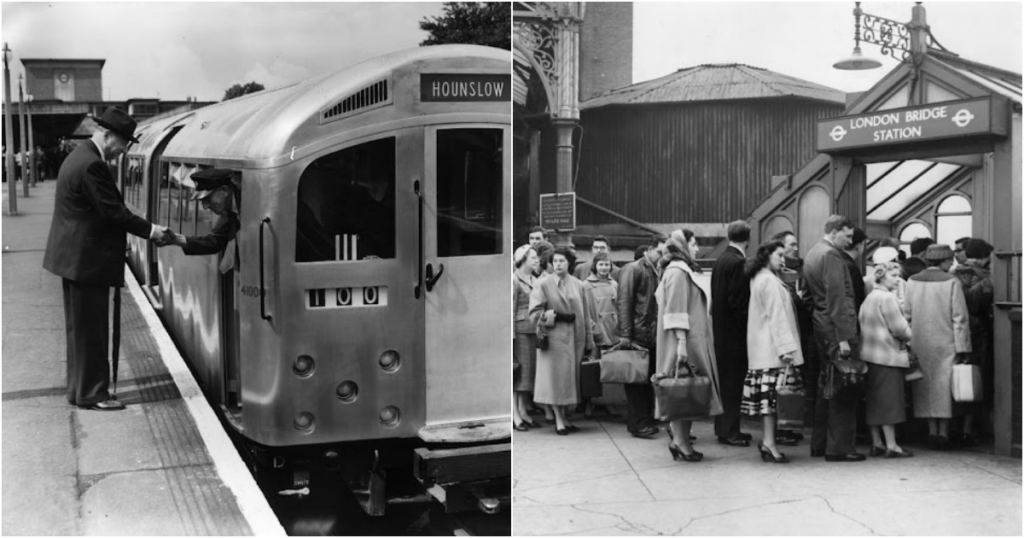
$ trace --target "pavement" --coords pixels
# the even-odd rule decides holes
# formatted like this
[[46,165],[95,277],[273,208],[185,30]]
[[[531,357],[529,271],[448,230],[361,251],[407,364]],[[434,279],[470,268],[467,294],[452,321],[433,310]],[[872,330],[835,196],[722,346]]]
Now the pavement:
[[42,259],[52,217],[55,181],[49,180],[31,189],[30,197],[24,199],[19,184],[17,216],[7,215],[7,183],[3,187],[2,327],[2,534],[12,535],[285,535],[203,396],[134,280],[122,292],[122,347],[117,395],[128,409],[114,412],[83,410],[65,401],[65,335],[61,279],[42,269]]
[[[667,448],[669,440],[664,430],[651,440],[630,437],[621,418],[613,421],[574,420],[582,431],[564,437],[555,435],[554,426],[514,433],[513,474],[514,534],[524,535],[1022,535],[1021,460],[973,451],[936,452],[911,444],[903,445],[915,451],[914,458],[895,460],[873,458],[857,463],[830,463],[809,456],[809,429],[798,447],[779,447],[792,461],[788,464],[762,463],[755,447],[762,433],[755,422],[744,422],[743,430],[755,436],[750,448],[735,448],[717,444],[711,421],[693,423],[694,447],[706,455],[700,463],[673,462]],[[868,453],[869,446],[859,446],[858,451]]]

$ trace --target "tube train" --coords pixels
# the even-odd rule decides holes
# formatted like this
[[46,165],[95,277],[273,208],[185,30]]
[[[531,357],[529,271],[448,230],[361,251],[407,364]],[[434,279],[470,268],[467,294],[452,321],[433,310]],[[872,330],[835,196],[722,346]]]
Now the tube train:
[[212,401],[245,444],[254,464],[290,474],[294,486],[309,486],[310,472],[338,473],[370,514],[384,514],[388,468],[411,466],[423,489],[444,500],[449,511],[478,508],[496,512],[510,495],[511,444],[509,347],[504,337],[510,332],[508,281],[511,208],[510,60],[508,51],[468,45],[443,45],[398,52],[281,88],[258,92],[185,113],[151,119],[139,125],[138,138],[118,163],[118,177],[127,205],[140,216],[189,236],[209,233],[217,217],[193,200],[191,173],[210,167],[235,170],[241,179],[236,269],[221,272],[218,256],[186,256],[174,246],[157,249],[152,243],[130,236],[128,263]]

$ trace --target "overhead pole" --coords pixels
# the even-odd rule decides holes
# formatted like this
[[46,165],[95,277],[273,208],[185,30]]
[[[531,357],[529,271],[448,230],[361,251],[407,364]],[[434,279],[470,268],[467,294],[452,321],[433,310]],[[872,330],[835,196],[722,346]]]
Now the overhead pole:
[[33,119],[32,110],[33,94],[27,94],[27,103],[28,145],[28,158],[31,170],[31,186],[36,188],[39,178],[39,165],[35,151]]
[[26,147],[27,143],[24,100],[23,88],[22,84],[23,76],[19,74],[19,81],[18,85],[19,95],[19,135],[21,150],[21,164],[22,174],[23,196],[27,198],[29,196],[28,173],[29,163],[28,163]]
[[11,51],[5,41],[3,48],[4,90],[4,105],[5,103],[4,115],[6,138],[6,148],[5,157],[8,182],[8,200],[9,204],[8,211],[8,215],[17,215],[17,190],[15,184],[15,168],[13,154],[15,150],[12,113],[10,74],[8,64],[8,57]]

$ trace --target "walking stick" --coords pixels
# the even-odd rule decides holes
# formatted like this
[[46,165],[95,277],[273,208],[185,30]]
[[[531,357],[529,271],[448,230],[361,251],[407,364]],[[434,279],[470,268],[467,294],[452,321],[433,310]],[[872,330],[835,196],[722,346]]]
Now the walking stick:
[[114,286],[113,313],[112,351],[112,384],[113,390],[110,398],[117,400],[116,393],[120,348],[121,324],[121,287]]

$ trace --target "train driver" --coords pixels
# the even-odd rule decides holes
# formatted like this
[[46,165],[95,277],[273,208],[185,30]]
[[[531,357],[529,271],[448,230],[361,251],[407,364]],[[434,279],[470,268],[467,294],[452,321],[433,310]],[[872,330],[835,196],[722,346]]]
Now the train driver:
[[173,243],[181,248],[186,255],[204,255],[222,253],[222,257],[219,265],[221,274],[227,273],[237,266],[238,250],[235,236],[240,227],[238,208],[240,201],[240,178],[230,169],[211,168],[190,175],[196,185],[191,200],[200,200],[203,207],[212,211],[219,217],[211,232],[204,236],[187,237],[182,234],[175,234]]

